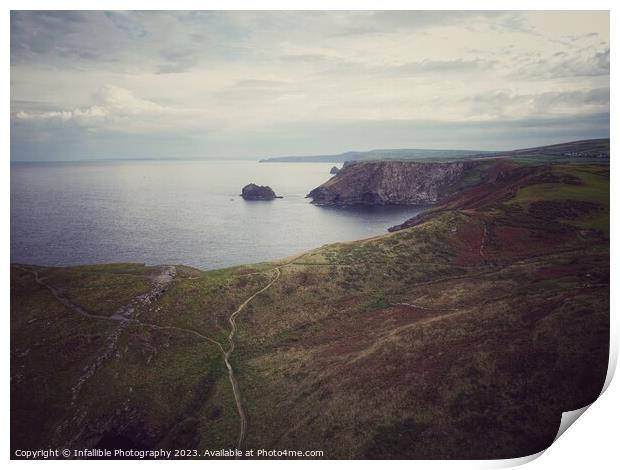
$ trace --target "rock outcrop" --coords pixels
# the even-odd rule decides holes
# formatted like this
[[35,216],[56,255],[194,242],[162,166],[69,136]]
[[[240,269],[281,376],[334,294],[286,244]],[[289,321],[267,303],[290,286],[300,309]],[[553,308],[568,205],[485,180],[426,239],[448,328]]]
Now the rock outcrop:
[[341,171],[335,166],[333,166],[330,170],[330,174],[335,175],[339,173],[337,172]]
[[477,161],[431,162],[380,161],[372,162],[347,162],[335,177],[311,191],[306,197],[312,198],[312,204],[327,206],[427,204],[437,203],[442,197],[461,187],[458,182],[481,162]]
[[268,186],[261,186],[251,183],[243,187],[241,195],[245,200],[270,200],[278,198],[282,198],[276,195],[274,191]]

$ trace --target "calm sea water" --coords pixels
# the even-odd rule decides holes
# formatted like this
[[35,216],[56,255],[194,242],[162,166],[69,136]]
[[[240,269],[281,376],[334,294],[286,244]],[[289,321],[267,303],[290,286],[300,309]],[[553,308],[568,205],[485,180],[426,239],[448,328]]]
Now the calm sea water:
[[[330,163],[284,163],[270,164],[242,161],[126,161],[119,162],[32,164],[12,164],[11,169],[11,262],[56,266],[119,262],[143,262],[147,264],[184,264],[204,269],[210,269],[281,258],[331,242],[353,240],[385,233],[386,229],[418,213],[423,208],[407,207],[358,210],[314,207],[304,195],[329,178]],[[284,198],[271,201],[244,201],[239,195],[243,186],[250,182],[270,186]]]

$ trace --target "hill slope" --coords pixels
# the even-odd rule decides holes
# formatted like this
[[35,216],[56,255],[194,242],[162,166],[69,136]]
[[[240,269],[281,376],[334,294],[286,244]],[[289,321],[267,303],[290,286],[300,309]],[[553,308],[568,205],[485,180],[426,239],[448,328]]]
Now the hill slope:
[[[609,170],[603,165],[522,166],[502,161],[477,184],[454,194],[441,205],[385,235],[361,241],[328,245],[286,260],[205,272],[177,265],[173,280],[161,281],[170,268],[118,265],[54,268],[11,266],[11,448],[77,447],[190,448],[199,451],[240,446],[245,448],[320,450],[330,458],[505,458],[529,455],[552,443],[563,411],[582,407],[596,399],[606,375],[609,332]],[[234,347],[227,359],[237,384],[236,392],[224,359],[233,341]]]

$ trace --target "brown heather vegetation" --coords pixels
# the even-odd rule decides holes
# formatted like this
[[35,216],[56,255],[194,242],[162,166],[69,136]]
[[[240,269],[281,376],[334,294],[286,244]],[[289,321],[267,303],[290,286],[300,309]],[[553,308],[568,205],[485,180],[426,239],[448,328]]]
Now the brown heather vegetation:
[[237,445],[239,418],[219,347],[195,333],[224,343],[230,330],[229,315],[247,298],[270,282],[277,267],[282,274],[270,288],[253,299],[237,318],[236,349],[231,356],[248,420],[247,448],[323,450],[327,458],[509,458],[532,454],[550,445],[557,431],[562,411],[583,407],[595,400],[602,387],[607,369],[609,330],[609,166],[595,165],[518,166],[498,159],[477,183],[389,234],[362,241],[328,245],[284,261],[206,272],[179,266],[175,280],[157,302],[136,310],[137,323],[83,317],[54,297],[48,288],[35,282],[33,271],[87,311],[106,316],[149,288],[149,277],[159,268],[134,265],[114,265],[68,268],[11,267],[11,443],[13,448],[116,446],[213,449]]

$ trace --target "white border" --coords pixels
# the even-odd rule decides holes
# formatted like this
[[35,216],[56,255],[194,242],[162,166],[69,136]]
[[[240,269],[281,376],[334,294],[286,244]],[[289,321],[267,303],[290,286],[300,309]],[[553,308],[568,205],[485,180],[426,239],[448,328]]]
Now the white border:
[[[318,0],[314,1],[304,0],[293,2],[266,0],[258,2],[239,0],[177,0],[170,2],[159,0],[110,0],[87,3],[83,0],[48,1],[40,0],[8,0],[2,12],[2,35],[4,42],[1,52],[5,66],[9,65],[10,49],[9,9],[106,9],[215,10],[219,9],[236,10],[242,9],[253,10],[288,9],[303,10],[320,9],[397,10],[401,9],[460,10],[611,10],[610,44],[614,45],[615,31],[620,31],[618,2],[594,0],[587,1],[508,0],[500,2],[471,0],[467,2],[440,0],[411,2],[394,0]],[[618,463],[617,443],[620,390],[616,380],[581,417],[578,425],[573,426],[548,449],[528,464],[528,469],[560,467],[564,469],[609,468]],[[5,111],[2,117],[5,154],[3,170],[0,175],[4,196],[1,202],[2,219],[7,222],[1,233],[2,240],[1,283],[3,304],[5,349],[2,362],[2,375],[4,382],[1,399],[5,405],[1,430],[3,457],[8,460],[10,454],[9,409],[9,317],[8,313],[10,249],[9,239],[10,203],[9,159],[10,143],[9,135],[10,123],[10,74],[4,74],[3,78],[2,96]],[[388,465],[404,468],[495,468],[518,465],[532,460],[525,458],[511,461],[389,461]],[[318,463],[310,461],[252,461],[251,466],[261,469],[288,468],[292,465],[308,468]],[[615,312],[611,318],[611,362],[606,387],[616,365],[618,354],[618,321]],[[367,468],[386,464],[378,461],[330,461],[317,464],[329,467],[339,465]],[[614,113],[617,96],[612,87],[611,141],[613,150],[619,127]],[[247,462],[215,461],[186,462],[194,466],[223,466],[235,468]],[[617,224],[612,216],[611,221],[611,267],[615,266],[620,259],[614,247]],[[50,468],[78,465],[85,465],[83,461],[49,461]],[[611,301],[612,313],[617,303],[618,284],[612,275]],[[618,75],[612,46],[610,83]],[[41,464],[12,460],[9,465],[19,467]],[[101,468],[110,466],[110,462],[92,461],[87,465]],[[612,184],[611,195],[612,208],[618,199],[618,190]],[[134,465],[134,461],[113,463],[122,467]],[[614,154],[612,150],[612,180],[615,180]],[[155,462],[160,465],[177,465],[178,461],[170,464]]]

